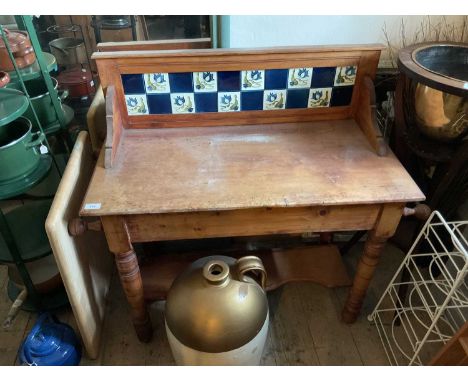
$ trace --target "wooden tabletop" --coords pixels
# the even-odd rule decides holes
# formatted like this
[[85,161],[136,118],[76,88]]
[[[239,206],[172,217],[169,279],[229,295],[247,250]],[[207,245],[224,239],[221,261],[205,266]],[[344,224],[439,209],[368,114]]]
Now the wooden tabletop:
[[376,155],[354,120],[329,121],[220,127],[143,129],[125,131],[115,166],[104,170],[102,154],[97,165],[80,212],[84,216],[94,216],[224,210],[264,207],[281,207],[362,204],[417,201],[423,200],[424,196],[407,172],[391,152],[382,158]]

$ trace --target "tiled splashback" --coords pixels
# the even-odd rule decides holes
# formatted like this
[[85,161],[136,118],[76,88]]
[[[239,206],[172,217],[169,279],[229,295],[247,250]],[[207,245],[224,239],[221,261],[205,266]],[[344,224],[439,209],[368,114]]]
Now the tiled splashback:
[[343,67],[328,67],[254,70],[238,71],[166,73],[122,74],[122,80],[128,113],[130,115],[203,113],[210,112],[232,112],[258,110],[269,110],[345,106],[350,104],[357,71],[357,66],[347,66]]

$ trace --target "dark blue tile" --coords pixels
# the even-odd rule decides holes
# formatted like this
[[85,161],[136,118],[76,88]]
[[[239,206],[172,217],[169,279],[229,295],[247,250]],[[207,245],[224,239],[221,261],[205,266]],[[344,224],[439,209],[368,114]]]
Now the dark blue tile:
[[241,87],[240,71],[222,71],[218,73],[218,91],[240,91]]
[[278,90],[287,88],[288,73],[288,69],[274,69],[270,70],[265,70],[265,89],[274,89]]
[[171,114],[172,112],[170,94],[147,94],[147,101],[150,114]]
[[193,92],[192,72],[186,72],[184,73],[170,73],[169,75],[170,89],[172,93]]
[[311,88],[317,88],[332,87],[334,84],[335,75],[336,71],[336,67],[316,67],[318,68],[313,68]]
[[195,112],[217,112],[217,93],[196,93],[194,94],[195,100]]
[[140,94],[145,93],[145,88],[142,74],[123,74],[121,75],[122,79],[122,82],[125,94]]
[[296,108],[307,108],[309,93],[309,89],[289,89],[287,92],[287,100],[286,107],[287,109]]
[[330,106],[346,106],[350,104],[351,102],[353,91],[354,86],[340,86],[338,87],[334,87],[332,91],[331,101],[330,102]]
[[241,109],[242,111],[249,110],[263,110],[263,96],[264,92],[262,91],[248,91],[246,92],[241,92]]

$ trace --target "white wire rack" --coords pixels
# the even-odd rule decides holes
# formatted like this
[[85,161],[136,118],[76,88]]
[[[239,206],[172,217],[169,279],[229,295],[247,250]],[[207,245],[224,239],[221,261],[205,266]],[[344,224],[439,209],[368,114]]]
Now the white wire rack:
[[468,221],[446,222],[439,212],[434,211],[424,226],[368,319],[374,322],[391,365],[427,365],[432,358],[468,319]]

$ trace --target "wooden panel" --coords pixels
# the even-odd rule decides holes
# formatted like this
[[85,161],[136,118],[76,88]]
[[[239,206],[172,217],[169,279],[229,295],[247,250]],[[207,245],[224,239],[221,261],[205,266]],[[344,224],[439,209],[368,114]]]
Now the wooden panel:
[[[282,69],[297,67],[329,67],[358,65],[355,89],[354,93],[358,92],[360,78],[367,75],[374,78],[378,60],[383,45],[349,45],[349,46],[285,47],[270,49],[216,49],[149,51],[95,52],[92,57],[96,60],[103,88],[114,84],[123,115],[124,128],[198,126],[211,126],[215,124],[212,119],[220,119],[207,113],[163,116],[157,115],[127,117],[124,95],[120,74],[164,72],[168,73],[204,71],[218,71],[264,69]],[[269,112],[250,112],[242,111],[228,115],[229,124],[289,122],[322,119],[336,119],[335,111],[324,111],[311,108],[300,110],[285,110],[274,113],[272,118]],[[353,93],[352,108],[347,107],[340,118],[351,115],[350,110],[357,107],[356,95]]]
[[91,231],[79,237],[71,237],[68,232],[68,221],[78,216],[80,204],[92,173],[94,163],[90,144],[87,132],[81,132],[77,140],[58,189],[45,224],[47,234],[71,304],[85,348],[90,358],[97,358],[99,351],[105,307],[105,300],[109,287],[113,259],[108,251],[106,241],[102,232],[95,232]]
[[211,38],[198,38],[194,39],[181,39],[159,40],[120,42],[111,42],[99,43],[97,46],[97,50],[101,52],[129,51],[146,50],[164,50],[187,49],[206,49],[211,48]]
[[375,223],[381,206],[375,205],[360,205],[343,207],[337,206],[322,207],[272,208],[238,210],[228,211],[198,212],[146,215],[128,215],[126,220],[132,242],[137,242],[218,237],[278,234],[309,232],[360,230],[370,229]]
[[86,115],[87,120],[87,125],[92,147],[93,153],[97,154],[96,157],[98,156],[103,143],[106,137],[106,103],[103,91],[101,86],[99,86],[94,97],[89,109]]
[[203,128],[189,128],[142,130],[128,130],[119,152],[116,167],[104,170],[102,160],[98,162],[84,203],[101,203],[100,210],[81,210],[81,214],[98,216],[198,211],[210,211],[267,207],[286,207],[386,203],[424,200],[424,196],[411,178],[391,152],[385,157],[377,157],[354,121],[348,120],[305,123]]
[[278,123],[299,122],[347,119],[352,117],[352,110],[350,106],[332,107],[304,109],[269,110],[247,111],[235,112],[235,119],[232,112],[218,112],[197,114],[202,120],[201,124],[195,119],[193,114],[148,115],[134,116],[127,116],[127,126],[130,129],[160,128],[193,127],[250,125],[257,124]]

